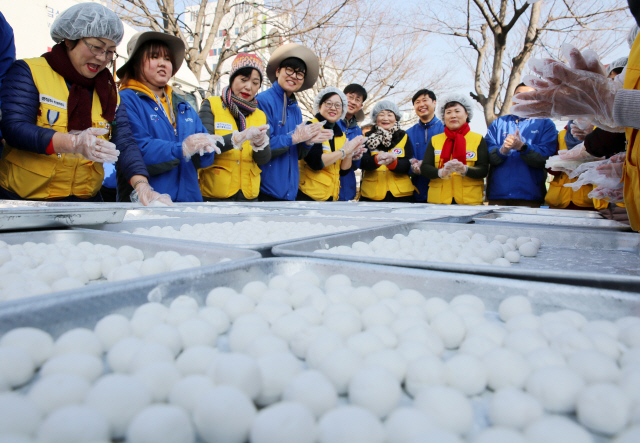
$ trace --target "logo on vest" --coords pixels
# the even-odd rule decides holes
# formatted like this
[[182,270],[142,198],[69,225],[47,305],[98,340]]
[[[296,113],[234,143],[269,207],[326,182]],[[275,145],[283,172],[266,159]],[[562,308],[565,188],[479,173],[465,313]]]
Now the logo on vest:
[[150,117],[151,121],[155,122],[158,121],[159,121],[159,116],[156,114],[151,114]]
[[187,118],[186,117],[185,122],[192,122],[193,124],[194,120],[191,118]]
[[60,113],[59,112],[59,111],[48,110],[47,113],[47,120],[49,124],[50,128],[56,123],[59,118]]
[[466,159],[468,160],[472,160],[476,158],[476,152],[472,151],[467,151],[466,154]]
[[402,155],[403,153],[403,149],[401,148],[397,148],[397,147],[393,149],[392,149],[391,153],[395,155]]
[[63,109],[67,110],[67,103],[61,100],[56,99],[50,96],[45,95],[40,93],[39,98],[40,103],[42,103],[57,107]]
[[215,125],[215,130],[219,130],[217,129],[231,131],[233,130],[233,128],[232,124],[226,123],[216,122]]

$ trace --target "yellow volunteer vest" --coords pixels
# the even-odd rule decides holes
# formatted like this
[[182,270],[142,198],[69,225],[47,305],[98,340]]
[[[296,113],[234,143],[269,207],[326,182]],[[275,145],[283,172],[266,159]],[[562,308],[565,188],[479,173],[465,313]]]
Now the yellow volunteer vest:
[[[451,204],[454,198],[457,204],[472,205],[480,205],[483,201],[484,180],[471,178],[453,173],[450,179],[431,179],[429,183],[428,199],[428,203],[443,204]],[[482,135],[475,133],[469,132],[465,135],[466,143],[466,150],[467,166],[473,166],[477,160],[478,154],[478,148],[482,140]],[[447,138],[446,134],[442,133],[435,136],[431,139],[435,155],[435,166],[438,167],[441,153]]]
[[[609,203],[603,200],[589,198],[588,195],[593,189],[594,185],[584,185],[577,191],[573,191],[572,188],[563,186],[566,184],[572,183],[578,180],[578,177],[571,179],[564,172],[554,177],[550,184],[549,189],[545,197],[545,201],[551,209],[564,209],[572,202],[577,206],[587,208],[602,209],[607,208]],[[559,150],[566,150],[567,146],[565,140],[565,135],[567,131],[563,129],[558,136]]]
[[[261,170],[253,159],[253,151],[250,142],[245,141],[242,146],[242,150],[232,149],[221,154],[215,154],[213,166],[199,170],[199,183],[203,197],[223,199],[231,197],[241,190],[246,199],[254,199],[258,197],[260,186],[260,176]],[[231,134],[238,129],[235,119],[229,110],[223,105],[221,97],[208,97],[215,119],[215,134],[222,136]],[[267,123],[267,118],[263,111],[257,109],[246,118],[247,127],[256,126],[261,126]]]
[[[334,201],[338,201],[340,186],[340,171],[341,159],[332,164],[318,171],[311,169],[304,160],[299,160],[299,189],[304,193],[316,201],[326,201],[332,196]],[[323,153],[334,152],[342,148],[346,142],[346,134],[339,137],[334,137],[335,150],[332,151],[329,141],[323,143]],[[317,123],[319,119],[312,119],[310,123]]]
[[[22,198],[39,200],[64,198],[72,195],[84,198],[94,197],[100,189],[104,178],[104,171],[102,163],[95,163],[86,159],[80,154],[54,154],[38,154],[5,144],[0,161],[0,186],[18,195]],[[53,129],[66,134],[68,118],[66,109],[69,93],[64,78],[53,70],[43,57],[24,60],[30,67],[35,85],[40,93],[40,107],[35,123],[39,126]],[[110,123],[101,116],[102,108],[97,94],[94,90],[92,106],[92,127],[105,128],[110,129]],[[100,137],[106,140],[110,138],[110,133]]]
[[[383,200],[389,191],[395,197],[405,197],[413,195],[414,187],[412,182],[408,175],[395,173],[384,165],[375,170],[369,171],[363,171],[363,176],[361,186],[361,195],[372,200]],[[394,154],[399,158],[404,158],[406,145],[409,136],[405,135],[399,143],[388,151]],[[371,153],[374,157],[379,151],[373,151]]]
[[[638,130],[633,128],[626,128],[627,148],[626,160],[624,166],[624,201],[627,211],[632,229],[636,231],[640,231],[640,139],[638,136]],[[636,90],[640,89],[640,38],[636,37],[630,53],[624,84],[624,89],[632,90]]]

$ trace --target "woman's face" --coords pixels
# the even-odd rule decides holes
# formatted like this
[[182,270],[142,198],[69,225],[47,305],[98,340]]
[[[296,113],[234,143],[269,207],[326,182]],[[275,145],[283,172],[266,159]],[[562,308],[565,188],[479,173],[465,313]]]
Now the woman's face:
[[392,111],[384,110],[379,112],[376,119],[376,125],[381,128],[386,130],[390,130],[395,124],[397,120],[396,115]]
[[112,60],[114,56],[116,48],[115,42],[109,39],[88,37],[78,40],[75,46],[71,49],[73,43],[69,40],[65,40],[66,47],[67,45],[69,58],[76,71],[86,78],[93,78],[106,67]]
[[157,88],[163,88],[166,86],[173,74],[173,67],[167,48],[163,51],[153,52],[148,53],[144,58],[142,71],[143,77],[143,83],[148,83]]
[[444,120],[445,126],[449,129],[453,131],[457,130],[466,123],[468,114],[465,108],[461,104],[457,104],[444,110]]
[[231,90],[234,95],[246,101],[252,101],[260,88],[261,84],[260,75],[255,69],[251,69],[251,73],[250,76],[237,75],[234,79],[231,85]]
[[320,106],[320,113],[328,122],[333,123],[340,119],[343,111],[343,105],[342,101],[338,95],[334,94],[326,99]]

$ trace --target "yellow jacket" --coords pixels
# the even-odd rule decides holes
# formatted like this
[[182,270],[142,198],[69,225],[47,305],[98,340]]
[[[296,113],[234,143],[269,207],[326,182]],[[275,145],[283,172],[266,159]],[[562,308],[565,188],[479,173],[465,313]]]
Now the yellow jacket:
[[[377,169],[364,171],[361,186],[361,196],[374,200],[383,200],[389,191],[395,197],[404,197],[411,196],[415,188],[408,174],[397,174],[384,165],[380,165]],[[399,158],[404,158],[406,154],[406,147],[408,136],[405,134],[398,144],[387,151],[394,154]],[[374,156],[380,151],[371,151],[371,155]]]

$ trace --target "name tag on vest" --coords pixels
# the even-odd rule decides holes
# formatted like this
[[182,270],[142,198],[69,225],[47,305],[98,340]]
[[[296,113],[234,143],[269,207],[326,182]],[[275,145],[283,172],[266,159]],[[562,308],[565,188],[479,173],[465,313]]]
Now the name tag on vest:
[[441,155],[442,151],[443,150],[434,150],[434,154],[437,155]]
[[326,145],[323,145],[323,151],[326,152],[331,152],[331,147]]
[[64,109],[66,110],[67,108],[67,103],[65,102],[43,94],[39,94],[39,99],[40,103],[43,103]]
[[476,152],[472,151],[466,151],[466,159],[469,160],[474,160],[476,157]]
[[216,122],[215,125],[215,130],[219,130],[217,129],[231,131],[233,130],[233,126],[231,124],[227,123],[222,123]]

